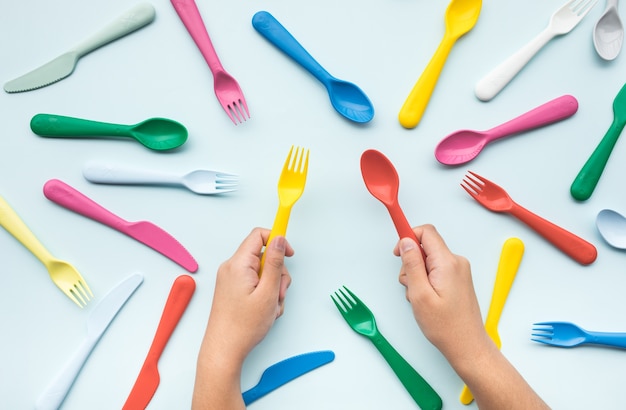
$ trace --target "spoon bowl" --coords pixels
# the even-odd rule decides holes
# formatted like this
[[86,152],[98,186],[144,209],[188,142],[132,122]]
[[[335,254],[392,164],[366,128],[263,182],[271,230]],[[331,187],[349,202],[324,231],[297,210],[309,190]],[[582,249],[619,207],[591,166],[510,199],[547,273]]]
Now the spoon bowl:
[[355,84],[335,78],[326,71],[288,31],[285,27],[266,11],[259,11],[253,16],[252,25],[260,34],[308,71],[326,87],[332,106],[339,114],[352,121],[359,123],[369,122],[374,117],[374,108],[366,94]]
[[361,157],[361,170],[363,179],[368,190],[374,197],[388,207],[392,206],[398,202],[399,182],[399,177],[395,168],[388,158],[378,151],[374,150],[366,150]]
[[608,244],[619,249],[626,249],[626,217],[615,211],[608,209],[604,209],[597,214],[596,221],[596,226],[601,235]]
[[151,118],[135,125],[129,128],[129,133],[138,141],[148,148],[155,150],[168,150],[176,148],[182,145],[187,139],[188,133],[185,127],[181,124],[172,120],[161,118]]
[[160,151],[169,150],[179,147],[186,142],[188,135],[186,128],[181,124],[173,120],[162,118],[151,118],[134,125],[125,125],[108,123],[51,114],[37,114],[31,120],[30,125],[31,129],[35,134],[46,137],[104,138],[118,138],[122,137],[134,139],[149,149]]
[[325,83],[331,103],[335,110],[345,117],[355,122],[360,123],[370,122],[374,115],[374,109],[372,104],[368,97],[359,87],[352,83],[332,77]]
[[593,40],[595,48],[599,56],[605,60],[614,60],[619,54],[623,45],[624,33],[624,28],[618,12],[617,4],[617,0],[608,0],[605,11],[596,23],[593,32]]

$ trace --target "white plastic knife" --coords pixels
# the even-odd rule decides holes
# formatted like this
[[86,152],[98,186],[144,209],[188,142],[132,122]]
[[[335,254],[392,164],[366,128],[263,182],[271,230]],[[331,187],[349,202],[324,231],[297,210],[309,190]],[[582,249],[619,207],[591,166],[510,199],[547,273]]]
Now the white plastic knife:
[[110,291],[95,307],[92,311],[87,322],[87,336],[77,351],[64,368],[48,386],[38,399],[35,408],[39,410],[58,409],[64,400],[79,372],[97,343],[122,307],[143,281],[143,276],[137,272],[126,279]]
[[9,93],[23,92],[47,86],[68,76],[73,72],[79,59],[83,56],[104,45],[120,38],[152,22],[155,16],[155,9],[150,3],[143,3],[132,8],[107,26],[72,49],[40,67],[6,83],[3,88]]

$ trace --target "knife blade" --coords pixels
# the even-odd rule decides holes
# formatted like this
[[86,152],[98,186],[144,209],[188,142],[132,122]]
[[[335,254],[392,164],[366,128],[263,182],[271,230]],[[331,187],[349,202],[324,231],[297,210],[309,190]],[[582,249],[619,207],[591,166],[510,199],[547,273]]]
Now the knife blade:
[[74,70],[80,58],[92,51],[143,27],[153,21],[155,16],[155,9],[150,3],[144,3],[134,7],[105,27],[72,49],[40,67],[6,83],[3,89],[8,93],[24,92],[44,87],[68,77]]
[[143,281],[143,276],[137,273],[130,276],[113,288],[94,308],[90,314],[87,323],[87,336],[77,351],[61,371],[38,398],[35,408],[39,410],[58,409],[64,400],[87,359],[106,330],[127,301]]
[[294,356],[274,364],[269,367],[263,372],[259,381],[254,387],[242,393],[245,405],[249,404],[264,396],[270,392],[298,377],[313,370],[334,360],[335,356],[334,352],[330,351],[316,351]]
[[44,184],[44,195],[50,200],[68,209],[106,225],[123,233],[157,251],[177,263],[190,272],[197,272],[198,264],[191,254],[173,237],[161,228],[150,222],[146,221],[130,222],[123,219],[109,211],[72,187],[57,179],[51,179]]
[[[490,337],[499,349],[501,348],[501,340],[498,331],[498,323],[507,298],[519,268],[524,252],[525,247],[523,242],[519,238],[513,237],[506,240],[503,245],[497,270],[492,296],[485,323],[485,329]],[[459,399],[461,403],[468,405],[473,401],[473,395],[465,384]]]
[[130,410],[145,409],[151,400],[158,387],[160,380],[160,376],[158,370],[158,361],[165,348],[167,343],[184,312],[195,290],[195,281],[189,275],[181,275],[174,281],[167,300],[151,346],[135,383],[123,407],[123,410]]

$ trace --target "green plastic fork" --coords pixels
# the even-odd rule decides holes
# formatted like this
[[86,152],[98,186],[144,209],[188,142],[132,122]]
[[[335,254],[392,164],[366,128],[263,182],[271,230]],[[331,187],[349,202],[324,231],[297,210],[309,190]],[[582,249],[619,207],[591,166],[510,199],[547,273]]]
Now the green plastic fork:
[[442,400],[436,392],[423,378],[391,345],[378,330],[374,316],[367,306],[353,293],[344,286],[330,297],[346,321],[354,331],[370,339],[385,359],[418,406],[423,410],[442,409]]

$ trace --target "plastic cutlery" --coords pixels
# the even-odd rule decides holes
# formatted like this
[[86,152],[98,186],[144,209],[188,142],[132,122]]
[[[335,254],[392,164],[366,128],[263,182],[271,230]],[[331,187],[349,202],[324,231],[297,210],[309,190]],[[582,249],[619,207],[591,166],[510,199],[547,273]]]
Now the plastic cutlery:
[[595,48],[599,56],[606,60],[614,60],[619,54],[623,45],[624,33],[624,28],[618,10],[618,0],[607,0],[605,11],[596,23],[593,33],[593,39]]
[[553,14],[547,27],[538,35],[526,45],[495,68],[478,82],[475,89],[475,93],[478,98],[483,101],[488,101],[495,97],[551,39],[557,36],[567,34],[577,26],[583,18],[593,7],[598,0],[570,0],[560,8]]
[[208,33],[200,13],[194,0],[171,0],[172,5],[205,59],[214,78],[214,91],[220,104],[231,120],[234,124],[241,123],[250,117],[246,101],[242,91],[238,83],[233,76],[226,71],[218,57]]
[[626,84],[624,84],[614,100],[613,105],[613,112],[614,118],[608,130],[582,168],[574,180],[570,188],[570,192],[573,198],[582,201],[589,199],[594,191],[605,168],[614,147],[626,124]]
[[533,341],[553,346],[570,348],[584,344],[602,345],[621,348],[626,348],[626,333],[622,332],[606,332],[588,331],[572,323],[566,322],[541,322],[534,324],[532,339]]
[[[305,188],[308,171],[309,150],[302,148],[292,146],[285,161],[278,183],[278,188],[279,206],[271,230],[270,235],[267,241],[267,245],[277,236],[285,236],[292,208],[301,196]],[[261,275],[265,260],[266,253],[264,251],[261,260],[261,269],[258,274]]]
[[414,128],[420,121],[440,76],[447,58],[453,46],[459,38],[471,30],[475,25],[479,17],[482,5],[482,0],[451,0],[447,7],[445,15],[445,32],[442,41],[420,77],[405,101],[399,113],[399,123],[406,128]]
[[331,351],[317,351],[294,356],[276,363],[269,367],[263,372],[259,381],[256,385],[242,393],[245,405],[248,405],[281,386],[300,376],[334,360],[335,354]]
[[132,8],[107,26],[70,50],[42,66],[20,77],[8,82],[3,86],[6,92],[11,93],[28,91],[49,85],[69,76],[74,71],[79,59],[87,54],[144,26],[152,22],[155,16],[154,7],[148,3],[143,3]]
[[74,355],[64,368],[51,383],[37,400],[35,408],[39,410],[58,409],[61,405],[84,364],[104,333],[126,302],[143,281],[143,276],[139,274],[133,274],[120,283],[107,294],[93,309],[87,321],[87,336]]
[[441,163],[447,165],[457,165],[469,162],[477,156],[487,144],[501,138],[550,124],[572,116],[578,110],[578,102],[572,95],[564,95],[548,102],[499,126],[486,131],[459,130],[449,135],[440,141],[435,149],[435,157]]
[[352,292],[344,286],[335,292],[331,297],[335,305],[344,319],[355,332],[369,339],[387,362],[409,394],[422,410],[440,410],[443,404],[440,396],[428,383],[395,349],[384,337],[378,329],[374,315],[368,307]]
[[109,163],[92,161],[86,164],[83,169],[83,176],[90,182],[102,184],[133,185],[151,185],[182,186],[195,193],[206,195],[228,193],[236,190],[237,182],[237,175],[215,171],[199,169],[183,174],[164,172],[160,170],[139,168]]
[[260,11],[253,16],[252,25],[264,37],[308,71],[326,87],[332,105],[337,112],[346,118],[358,123],[364,123],[370,121],[374,115],[374,108],[368,97],[359,87],[352,83],[338,79],[329,74],[302,46],[271,14],[265,11]]
[[162,313],[161,318],[152,343],[136,381],[123,407],[123,410],[130,410],[145,409],[156,391],[160,382],[160,377],[158,369],[158,362],[173,332],[178,324],[188,305],[195,290],[196,285],[194,279],[187,275],[182,275],[177,277],[172,286]]
[[151,118],[137,124],[131,125],[114,124],[64,116],[48,114],[37,114],[31,120],[30,125],[31,129],[35,134],[46,137],[103,138],[130,138],[134,139],[149,149],[160,151],[177,148],[186,142],[188,135],[187,129],[180,123],[164,118]]
[[604,209],[599,212],[596,218],[596,226],[601,235],[608,244],[619,249],[626,249],[626,218],[621,214],[610,209]]
[[[397,172],[390,160],[380,152],[375,150],[366,150],[361,156],[361,161],[360,163],[362,176],[367,189],[373,196],[385,205],[389,213],[400,238],[408,237],[419,243],[419,242],[400,206],[398,201],[399,179]],[[426,261],[426,256],[421,246],[419,246],[423,257]]]
[[465,191],[484,207],[494,212],[502,212],[509,213],[533,229],[565,254],[581,264],[588,265],[595,261],[597,257],[597,251],[594,245],[558,226],[531,212],[515,202],[502,187],[477,174],[470,171],[466,175],[461,186]]
[[130,222],[123,219],[109,211],[69,185],[57,179],[51,179],[44,184],[44,195],[50,200],[65,208],[110,227],[136,240],[153,249],[177,263],[184,268],[191,272],[197,272],[198,264],[191,254],[171,235],[151,222],[145,221]]
[[[524,243],[518,238],[508,238],[503,245],[498,266],[491,300],[485,323],[485,329],[498,348],[501,348],[501,340],[498,331],[498,324],[507,298],[522,260],[524,249]],[[470,404],[473,400],[473,395],[465,384],[460,397],[461,404]]]
[[93,295],[88,285],[76,268],[68,262],[53,257],[50,253],[36,237],[19,216],[4,199],[0,196],[0,225],[19,241],[23,245],[45,266],[51,279],[62,292],[81,308],[84,307]]

